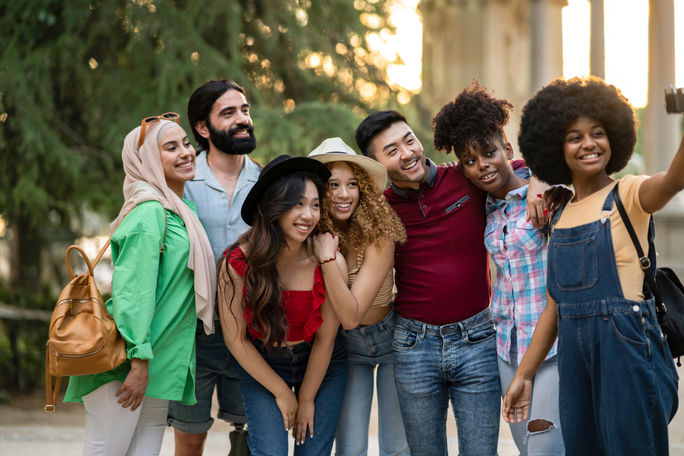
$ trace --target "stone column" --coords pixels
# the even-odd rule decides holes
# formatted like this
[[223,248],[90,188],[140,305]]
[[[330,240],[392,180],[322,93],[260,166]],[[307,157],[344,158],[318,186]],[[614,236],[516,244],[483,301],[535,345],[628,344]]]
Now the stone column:
[[589,0],[591,11],[590,22],[591,20],[590,33],[590,73],[601,78],[605,79],[605,46],[604,23],[604,4],[603,0]]
[[567,0],[530,0],[531,59],[530,95],[555,78],[563,75],[562,32],[562,8],[567,5]]
[[[674,0],[649,0],[648,96],[643,127],[643,149],[647,174],[653,174],[667,169],[679,144],[681,115],[667,114],[664,105],[664,89],[675,81]],[[670,266],[680,274],[684,273],[684,245],[681,241],[684,234],[684,195],[680,192],[666,207],[655,215],[656,227],[656,245],[659,253],[658,266]]]
[[422,91],[421,95],[432,114],[444,103],[450,100],[474,78],[482,80],[483,74],[483,37],[484,31],[483,16],[484,2],[469,0],[423,0],[418,4],[423,23]]
[[643,136],[643,148],[647,173],[651,174],[666,170],[679,144],[681,115],[667,114],[664,107],[664,89],[675,82],[675,53],[674,4],[673,0],[649,0],[648,91],[647,105],[645,111],[645,116]]

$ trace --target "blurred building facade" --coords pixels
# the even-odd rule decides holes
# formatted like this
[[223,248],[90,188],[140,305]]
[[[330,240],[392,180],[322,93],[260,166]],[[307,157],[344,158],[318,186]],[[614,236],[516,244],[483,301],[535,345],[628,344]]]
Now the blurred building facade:
[[[517,137],[522,106],[542,86],[555,78],[563,75],[562,42],[562,11],[568,0],[421,0],[419,7],[423,22],[422,92],[420,96],[423,107],[434,115],[444,103],[451,100],[475,78],[498,97],[508,99],[515,107],[506,130],[507,135],[517,153]],[[649,0],[649,95],[642,132],[644,156],[644,172],[652,174],[667,168],[679,144],[681,116],[667,115],[664,109],[664,88],[675,81],[674,0]],[[656,216],[659,264],[672,266],[684,275],[684,197],[679,196]],[[591,6],[590,68],[593,74],[604,77],[604,47],[603,0],[587,0]]]

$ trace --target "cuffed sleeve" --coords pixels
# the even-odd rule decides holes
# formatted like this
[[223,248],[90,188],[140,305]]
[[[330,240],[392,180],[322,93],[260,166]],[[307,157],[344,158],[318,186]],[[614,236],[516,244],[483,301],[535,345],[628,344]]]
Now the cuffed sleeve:
[[150,359],[154,358],[150,337],[150,330],[155,311],[160,251],[164,233],[164,208],[157,202],[147,202],[139,205],[126,217],[112,238],[112,251],[115,261],[112,285],[112,301],[111,310],[120,333],[126,342],[128,358]]

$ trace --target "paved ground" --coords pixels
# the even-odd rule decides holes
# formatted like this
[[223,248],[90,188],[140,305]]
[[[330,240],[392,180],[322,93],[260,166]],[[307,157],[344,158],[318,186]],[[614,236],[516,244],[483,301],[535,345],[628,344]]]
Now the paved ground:
[[[83,412],[81,404],[61,404],[55,414],[47,414],[42,411],[43,399],[39,394],[31,396],[15,398],[11,404],[0,405],[0,456],[32,456],[46,454],[53,456],[81,455],[83,435]],[[670,456],[684,456],[684,384],[683,379],[680,383],[680,411],[670,425]],[[227,437],[229,430],[228,425],[222,422],[216,422],[210,432],[205,452],[205,456],[222,456],[228,453],[229,446]],[[502,422],[499,443],[499,456],[512,456],[517,454],[507,425]],[[456,430],[451,413],[448,420],[449,454],[458,455]],[[160,456],[173,456],[173,432],[167,428]],[[369,456],[378,456],[377,437],[377,430],[372,426],[370,442]],[[680,377],[684,378],[684,366],[678,369]],[[377,422],[375,416],[372,421]]]

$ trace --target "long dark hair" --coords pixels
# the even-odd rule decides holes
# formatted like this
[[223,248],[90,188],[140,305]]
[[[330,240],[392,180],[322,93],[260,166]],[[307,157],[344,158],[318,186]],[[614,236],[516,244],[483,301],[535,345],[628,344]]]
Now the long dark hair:
[[[282,344],[286,340],[287,326],[284,309],[281,302],[283,289],[277,270],[276,263],[282,249],[286,247],[286,241],[279,223],[280,217],[299,203],[305,191],[307,181],[313,182],[317,189],[321,203],[325,195],[325,185],[319,176],[308,172],[298,172],[278,178],[266,189],[260,200],[252,227],[231,246],[222,260],[219,282],[220,287],[226,287],[226,279],[230,280],[233,291],[233,298],[242,291],[235,289],[235,285],[227,271],[226,261],[232,251],[239,246],[247,244],[250,248],[246,259],[247,267],[245,274],[244,306],[252,310],[253,316],[252,327],[264,335],[266,347]],[[233,314],[234,319],[242,316]]]

